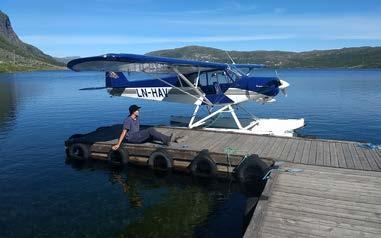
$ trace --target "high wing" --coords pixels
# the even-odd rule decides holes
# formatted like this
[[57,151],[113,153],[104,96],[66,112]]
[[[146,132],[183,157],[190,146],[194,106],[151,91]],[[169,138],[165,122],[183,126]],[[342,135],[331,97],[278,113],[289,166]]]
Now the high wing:
[[[208,71],[224,70],[232,66],[232,65],[221,63],[216,63],[200,61],[180,59],[132,54],[104,54],[106,55],[85,58],[81,58],[70,61],[67,65],[67,67],[75,71],[103,71],[126,72],[135,72],[158,73],[173,73],[175,70],[184,74],[198,73]],[[234,67],[239,68],[260,68],[265,66],[258,64],[234,64]]]

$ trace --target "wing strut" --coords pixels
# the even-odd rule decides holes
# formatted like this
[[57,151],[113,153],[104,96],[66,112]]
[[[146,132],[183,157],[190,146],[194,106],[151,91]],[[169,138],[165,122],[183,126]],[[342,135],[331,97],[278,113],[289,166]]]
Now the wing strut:
[[[210,101],[202,95],[201,98],[197,97],[196,96],[191,94],[180,88],[166,81],[155,75],[150,74],[145,72],[145,73],[170,86],[177,89],[185,94],[186,94],[196,99],[196,104],[201,104],[201,102],[203,102],[209,105]],[[208,101],[203,100],[204,98]]]
[[206,102],[205,103],[211,106],[214,104],[210,102],[209,99],[206,98],[204,94],[189,81],[182,73],[181,74],[177,68],[173,68],[173,69],[186,83],[190,87],[202,98],[204,99],[202,100]]

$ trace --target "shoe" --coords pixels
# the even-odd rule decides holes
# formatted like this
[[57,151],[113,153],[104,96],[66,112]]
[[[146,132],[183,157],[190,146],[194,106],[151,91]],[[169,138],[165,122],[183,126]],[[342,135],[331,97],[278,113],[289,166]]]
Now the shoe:
[[176,138],[175,139],[174,133],[171,133],[169,137],[169,142],[174,142]]
[[173,140],[177,143],[179,143],[185,141],[187,137],[185,136],[179,136],[177,137]]
[[171,133],[167,142],[165,143],[164,144],[164,145],[169,146],[170,146],[171,142],[174,142],[172,140],[174,139],[174,135],[175,134]]

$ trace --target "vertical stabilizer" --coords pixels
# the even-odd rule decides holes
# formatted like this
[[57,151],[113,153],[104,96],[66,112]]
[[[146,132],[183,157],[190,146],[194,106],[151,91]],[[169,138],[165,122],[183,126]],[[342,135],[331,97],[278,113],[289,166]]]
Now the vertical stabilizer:
[[121,72],[114,72],[110,71],[105,73],[106,83],[106,87],[109,88],[127,87],[129,81],[127,79],[125,75]]

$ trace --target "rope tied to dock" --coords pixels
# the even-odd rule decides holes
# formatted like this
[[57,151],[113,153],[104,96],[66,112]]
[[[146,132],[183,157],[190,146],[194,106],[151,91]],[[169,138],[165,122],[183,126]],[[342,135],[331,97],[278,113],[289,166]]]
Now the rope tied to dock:
[[294,174],[297,173],[302,172],[305,170],[301,168],[283,168],[279,167],[284,163],[280,161],[279,162],[275,162],[277,163],[273,166],[273,168],[268,171],[263,178],[263,180],[266,180],[271,178],[271,172],[276,171],[281,172]]
[[[228,157],[232,154],[237,153],[238,149],[237,148],[229,147],[225,147],[224,151],[227,155],[228,169],[228,173],[231,169],[231,164],[230,157]],[[229,174],[230,176],[230,173]]]
[[[238,154],[236,153],[238,152],[244,152],[244,155],[238,164],[237,167],[250,155],[247,151],[242,151],[237,148],[231,147],[229,146],[224,148],[224,153],[228,154],[227,155],[228,170],[229,172],[232,168],[231,162],[230,159],[230,155]],[[231,173],[228,174],[231,175]]]

